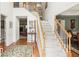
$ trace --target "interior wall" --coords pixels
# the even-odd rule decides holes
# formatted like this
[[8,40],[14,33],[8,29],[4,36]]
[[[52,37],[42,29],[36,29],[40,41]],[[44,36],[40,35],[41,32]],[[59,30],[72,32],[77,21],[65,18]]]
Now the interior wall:
[[[29,30],[29,21],[33,21],[33,20],[36,20],[36,17],[32,13],[25,9],[25,8],[15,8],[13,9],[13,15],[14,17],[13,18],[14,18],[14,30],[16,31],[14,32],[14,38],[15,39],[14,42],[16,42],[21,37],[19,36],[19,29],[16,28],[19,28],[19,26],[17,26],[19,23],[18,23],[19,21],[16,20],[19,20],[19,16],[21,18],[21,17],[27,17],[27,33],[29,33],[30,30]],[[27,40],[29,42],[31,41],[29,36],[27,36]],[[16,17],[17,17],[17,18]],[[17,25],[16,24],[17,24]]]
[[[6,29],[6,38],[5,42],[6,40],[6,44],[8,47],[11,43],[16,42],[19,38],[19,29],[16,28],[20,27],[18,25],[18,20],[17,16],[21,16],[19,17],[23,16],[27,16],[27,19],[30,20],[36,20],[35,16],[30,12],[24,8],[13,8],[13,3],[11,2],[0,2],[0,14],[4,14],[2,15],[6,16],[5,22],[6,21],[5,27],[6,25],[5,31]],[[29,29],[28,30],[29,32]],[[29,40],[28,39],[28,41],[29,41]]]
[[[0,40],[1,40],[1,12],[0,11]],[[1,7],[0,9],[0,10],[1,11]],[[0,5],[1,6],[1,3]]]
[[20,36],[19,33],[19,26],[20,28],[19,21],[19,20],[16,16],[16,29],[17,27],[16,32],[16,40],[18,40]]
[[[65,27],[66,29],[70,29],[70,30],[75,31],[79,31],[79,16],[71,16],[67,15],[69,16],[62,16],[64,15],[57,17],[61,20],[65,20]],[[71,24],[70,23],[71,19],[75,19],[75,28],[72,30],[71,27],[70,26]]]
[[[1,39],[1,12],[0,14],[0,41]],[[0,9],[0,11],[1,11],[1,10]]]
[[0,2],[0,11],[2,15],[6,16],[5,20],[6,24],[5,25],[6,29],[5,27],[6,35],[6,41],[5,39],[7,47],[9,45],[13,42],[13,35],[12,31],[13,33],[13,29],[14,28],[10,27],[10,23],[14,23],[12,22],[13,18],[12,16],[13,14],[13,4],[10,2]]

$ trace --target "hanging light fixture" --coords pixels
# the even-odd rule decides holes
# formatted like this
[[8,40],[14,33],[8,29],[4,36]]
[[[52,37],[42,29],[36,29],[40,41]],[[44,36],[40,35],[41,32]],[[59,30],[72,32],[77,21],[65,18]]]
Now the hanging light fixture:
[[42,7],[40,6],[42,5],[37,3],[37,7]]

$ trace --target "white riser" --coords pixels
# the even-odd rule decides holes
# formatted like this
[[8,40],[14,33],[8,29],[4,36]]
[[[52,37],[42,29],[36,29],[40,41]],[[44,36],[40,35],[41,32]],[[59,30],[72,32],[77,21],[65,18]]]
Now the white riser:
[[45,32],[52,32],[52,30],[46,29],[42,30]]
[[48,39],[53,39],[55,37],[53,35],[49,36],[50,35],[44,37]]
[[54,32],[50,31],[45,31],[47,32],[43,31],[46,33],[51,33],[52,34]]
[[54,36],[53,35],[51,31],[51,33],[47,32],[45,32],[45,35],[49,36],[50,35]]

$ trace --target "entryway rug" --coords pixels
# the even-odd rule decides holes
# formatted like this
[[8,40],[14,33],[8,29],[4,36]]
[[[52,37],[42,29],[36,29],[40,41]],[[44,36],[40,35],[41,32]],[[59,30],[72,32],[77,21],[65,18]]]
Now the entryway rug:
[[7,49],[2,53],[2,57],[32,57],[32,46],[30,45],[16,45]]

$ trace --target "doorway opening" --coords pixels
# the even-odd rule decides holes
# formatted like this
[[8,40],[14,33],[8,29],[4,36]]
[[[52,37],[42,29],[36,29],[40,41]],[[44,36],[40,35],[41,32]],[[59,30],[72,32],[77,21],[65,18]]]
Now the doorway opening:
[[20,37],[21,38],[27,38],[27,18],[20,18],[19,23],[20,27],[19,25],[19,29],[20,33],[19,31]]
[[5,27],[6,23],[5,25],[5,18],[7,17],[1,14],[1,40],[0,44],[2,47],[3,49],[5,47],[5,43],[6,35]]

